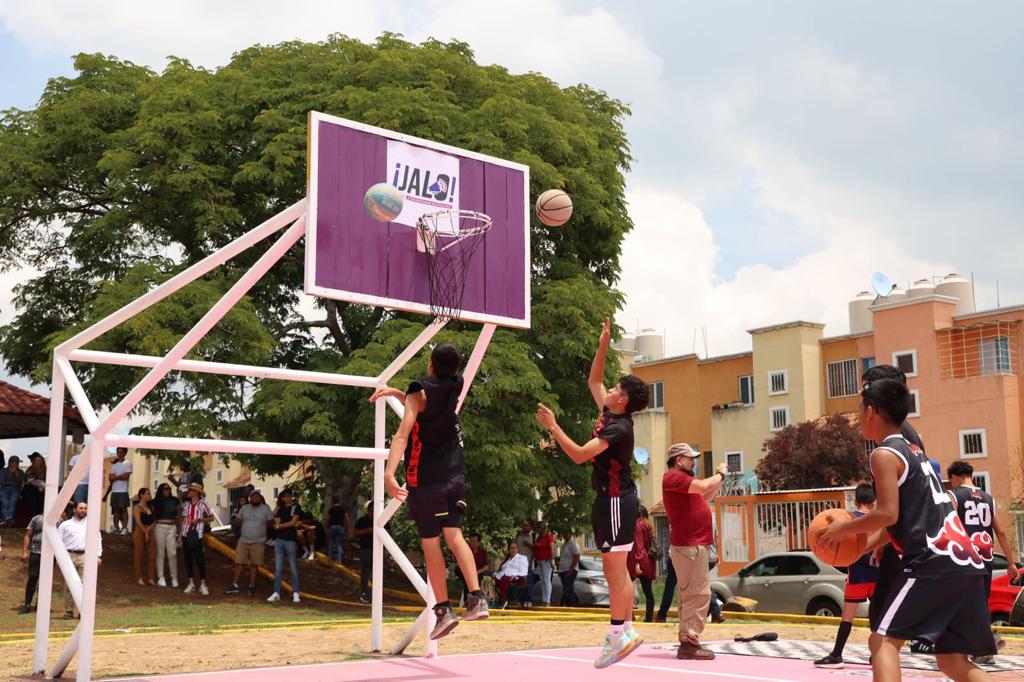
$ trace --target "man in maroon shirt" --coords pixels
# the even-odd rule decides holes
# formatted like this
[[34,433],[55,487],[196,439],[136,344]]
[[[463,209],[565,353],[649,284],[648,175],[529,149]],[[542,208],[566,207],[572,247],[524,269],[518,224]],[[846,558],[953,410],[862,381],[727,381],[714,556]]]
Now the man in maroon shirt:
[[710,604],[709,546],[714,544],[711,510],[709,503],[716,495],[728,470],[727,464],[720,464],[712,477],[697,480],[693,475],[695,463],[700,454],[685,443],[677,443],[668,450],[667,470],[663,478],[663,501],[670,524],[670,556],[678,580],[679,602],[679,647],[676,658],[691,660],[714,660],[714,653],[701,647],[699,639],[703,631]]

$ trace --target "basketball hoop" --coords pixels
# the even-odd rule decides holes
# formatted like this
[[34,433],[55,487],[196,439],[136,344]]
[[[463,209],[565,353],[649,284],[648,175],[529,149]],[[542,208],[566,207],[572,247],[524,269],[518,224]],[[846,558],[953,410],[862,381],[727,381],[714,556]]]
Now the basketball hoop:
[[430,311],[437,321],[447,321],[460,315],[469,266],[473,256],[492,224],[491,217],[483,213],[466,210],[443,210],[422,215],[417,222],[417,251],[426,254],[428,273]]

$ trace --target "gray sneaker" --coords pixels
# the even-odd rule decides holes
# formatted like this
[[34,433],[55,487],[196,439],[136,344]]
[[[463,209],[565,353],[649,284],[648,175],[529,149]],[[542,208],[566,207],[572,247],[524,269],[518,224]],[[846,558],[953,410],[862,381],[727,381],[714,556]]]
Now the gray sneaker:
[[482,596],[475,596],[472,594],[468,594],[466,600],[466,609],[461,619],[466,621],[481,620],[487,619],[489,615],[487,600]]
[[436,640],[442,638],[447,635],[457,626],[459,621],[450,605],[439,605],[434,607],[434,611],[437,621],[435,626],[430,634],[430,640]]

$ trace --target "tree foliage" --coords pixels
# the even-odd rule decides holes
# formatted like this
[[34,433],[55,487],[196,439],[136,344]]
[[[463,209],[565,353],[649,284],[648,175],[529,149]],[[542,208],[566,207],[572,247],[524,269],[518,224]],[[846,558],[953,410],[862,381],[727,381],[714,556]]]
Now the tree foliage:
[[868,479],[869,473],[866,448],[859,427],[842,414],[833,414],[818,420],[811,420],[787,426],[765,441],[763,449],[765,455],[757,465],[755,471],[762,486],[769,490],[786,490],[842,486]]
[[[498,532],[558,494],[553,510],[564,524],[582,526],[590,496],[585,468],[541,450],[532,408],[540,398],[551,402],[575,438],[584,439],[596,414],[584,382],[600,321],[621,303],[615,289],[622,238],[631,228],[624,201],[624,171],[631,162],[622,123],[628,112],[622,103],[584,85],[561,88],[541,74],[513,75],[500,66],[479,66],[467,45],[457,41],[413,44],[386,33],[370,45],[338,35],[320,43],[291,42],[242,50],[221,68],[207,70],[173,58],[161,74],[107,55],[77,54],[74,77],[51,79],[34,110],[6,110],[0,118],[0,267],[28,267],[40,273],[17,288],[15,319],[0,332],[0,350],[10,371],[48,382],[53,347],[305,195],[307,111],[315,110],[529,164],[532,196],[550,187],[561,187],[575,199],[572,225],[558,231],[532,223],[532,330],[498,332],[464,411],[472,522]],[[319,300],[322,317],[310,321],[299,314],[304,246],[301,241],[189,355],[197,359],[365,374],[378,373],[423,326],[424,318],[334,301]],[[152,419],[143,432],[357,445],[373,443],[365,390],[173,372],[138,408]],[[153,355],[163,355],[262,253],[255,248],[96,340],[90,348]],[[97,408],[119,401],[141,376],[142,370],[78,365],[79,375]],[[367,483],[364,466],[347,460],[322,460],[309,467],[313,489],[353,496]],[[286,458],[242,457],[260,473],[279,473],[293,463]],[[477,326],[452,323],[444,337],[470,349]]]

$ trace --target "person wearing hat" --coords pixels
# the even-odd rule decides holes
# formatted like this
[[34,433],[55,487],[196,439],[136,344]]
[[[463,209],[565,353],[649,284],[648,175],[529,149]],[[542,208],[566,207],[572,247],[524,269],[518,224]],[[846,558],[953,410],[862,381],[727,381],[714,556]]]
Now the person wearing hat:
[[711,509],[709,503],[717,494],[728,471],[727,465],[721,462],[712,477],[699,479],[694,476],[695,464],[701,454],[686,443],[676,443],[668,451],[667,469],[662,482],[663,501],[670,526],[670,556],[677,578],[679,597],[679,646],[676,658],[688,660],[714,660],[714,653],[700,646],[700,639],[708,613],[711,595],[709,574],[710,548],[714,543]]
[[19,468],[21,459],[16,455],[10,457],[6,467],[0,471],[0,524],[7,526],[12,524],[16,506],[19,499],[26,475]]
[[[197,483],[190,483],[186,493],[186,500],[181,511],[181,532],[184,560],[188,582],[184,592],[189,595],[197,590],[204,596],[210,595],[206,583],[206,571],[203,534],[209,530],[209,525],[215,518],[212,511],[205,500],[203,486]],[[194,577],[195,568],[198,570],[200,581],[198,588],[195,584]]]
[[34,452],[29,455],[30,466],[25,472],[25,483],[21,496],[29,508],[31,515],[42,514],[45,491],[46,465],[45,459],[39,452]]

